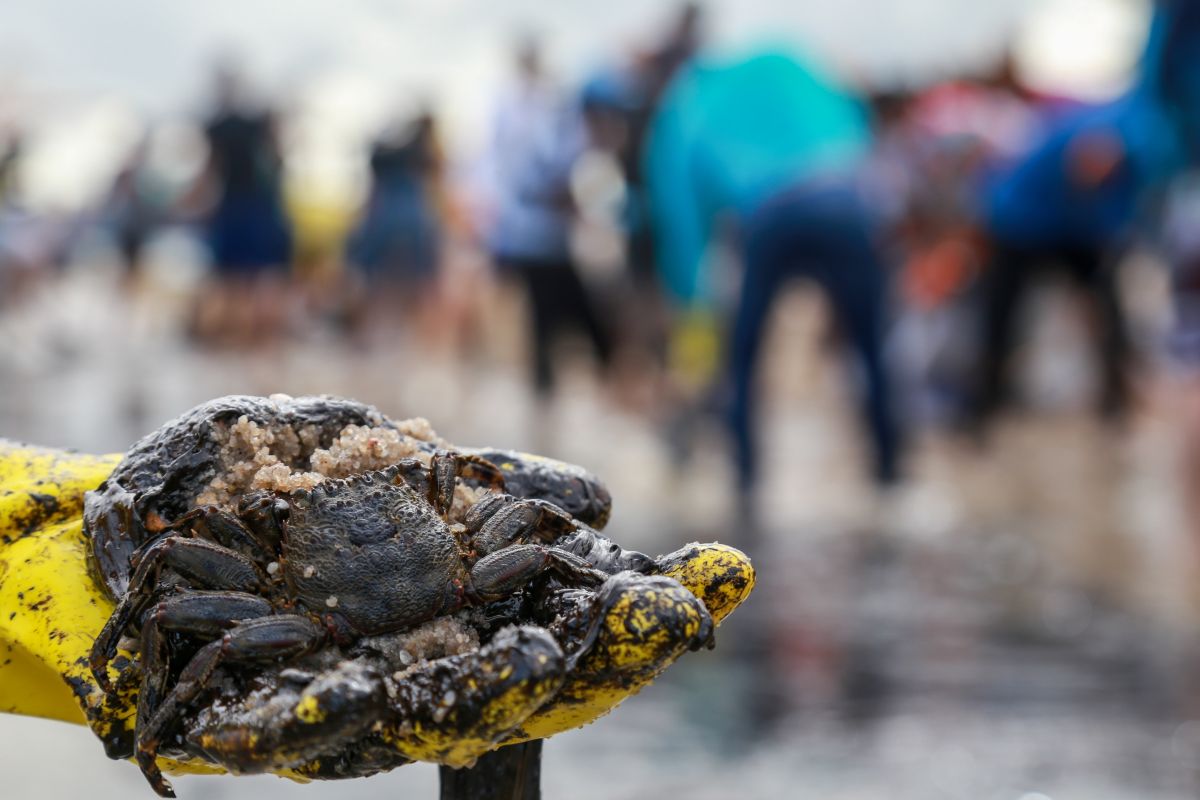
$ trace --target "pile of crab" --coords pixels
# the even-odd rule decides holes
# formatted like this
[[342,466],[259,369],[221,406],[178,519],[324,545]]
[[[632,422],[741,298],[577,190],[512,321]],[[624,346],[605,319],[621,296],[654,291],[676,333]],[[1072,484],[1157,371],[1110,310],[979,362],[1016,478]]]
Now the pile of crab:
[[[439,438],[424,420],[391,421],[370,406],[330,397],[277,397],[226,397],[197,407],[138,442],[108,479],[85,499],[85,521],[93,570],[117,605],[91,650],[90,670],[106,701],[97,707],[109,755],[133,757],[160,795],[174,796],[160,769],[159,756],[214,764],[234,772],[277,771],[311,778],[364,776],[419,759],[461,766],[501,743],[539,738],[590,720],[686,650],[712,644],[713,621],[703,602],[668,575],[687,558],[686,550],[657,559],[623,549],[598,532],[610,515],[611,497],[597,478],[578,467],[530,455],[497,450],[455,448]],[[131,725],[119,716],[123,701],[136,708]],[[641,647],[644,664],[631,671],[629,654]],[[621,603],[622,625],[606,631]],[[742,573],[739,600],[753,580]]]

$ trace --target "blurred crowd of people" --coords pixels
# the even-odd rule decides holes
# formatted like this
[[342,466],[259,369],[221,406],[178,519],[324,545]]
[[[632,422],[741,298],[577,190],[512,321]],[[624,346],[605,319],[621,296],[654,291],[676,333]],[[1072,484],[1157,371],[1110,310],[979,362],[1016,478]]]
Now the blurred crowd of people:
[[[957,75],[924,87],[851,87],[795,47],[732,54],[709,52],[703,8],[687,4],[667,23],[656,46],[616,57],[574,88],[555,79],[533,37],[519,41],[508,86],[497,92],[485,151],[467,158],[443,152],[435,106],[395,119],[362,154],[368,180],[361,206],[346,225],[328,221],[319,236],[289,202],[281,111],[249,96],[237,71],[225,65],[215,72],[210,113],[201,126],[208,154],[197,178],[180,188],[155,175],[147,140],[132,148],[97,207],[76,220],[50,219],[24,209],[19,178],[23,142],[15,132],[0,143],[0,304],[17,304],[29,285],[52,275],[85,229],[104,231],[123,266],[127,290],[139,292],[150,243],[167,228],[191,231],[206,246],[210,268],[179,331],[202,346],[237,349],[273,347],[316,326],[334,329],[355,347],[384,347],[395,335],[442,336],[469,348],[477,309],[504,282],[525,296],[530,384],[543,402],[554,397],[563,337],[578,336],[593,355],[614,401],[656,416],[681,459],[696,421],[715,416],[729,431],[740,488],[753,491],[758,468],[758,361],[774,302],[794,279],[804,279],[824,298],[857,400],[873,477],[883,487],[902,479],[906,443],[921,424],[952,425],[984,437],[990,419],[1015,399],[1014,358],[1027,331],[1024,300],[1048,272],[1062,271],[1077,289],[1098,366],[1096,410],[1118,423],[1135,402],[1133,361],[1147,350],[1130,330],[1120,272],[1133,249],[1154,249],[1170,267],[1177,314],[1164,347],[1189,389],[1200,357],[1200,6],[1181,0],[1159,0],[1139,71],[1126,92],[1105,104],[1040,94],[1026,86],[1008,57],[984,75]],[[1200,412],[1188,422],[1200,484]],[[473,270],[465,253],[486,254],[490,271]]]

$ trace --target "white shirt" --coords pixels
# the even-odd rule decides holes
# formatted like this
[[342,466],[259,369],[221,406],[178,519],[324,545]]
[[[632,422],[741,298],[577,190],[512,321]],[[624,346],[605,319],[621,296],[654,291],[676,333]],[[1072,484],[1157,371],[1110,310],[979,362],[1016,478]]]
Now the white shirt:
[[538,260],[558,260],[568,255],[571,214],[562,199],[568,190],[571,169],[584,147],[584,129],[578,112],[544,82],[527,82],[511,88],[502,95],[495,111],[486,172],[491,186],[494,213],[487,234],[488,245],[494,256]]

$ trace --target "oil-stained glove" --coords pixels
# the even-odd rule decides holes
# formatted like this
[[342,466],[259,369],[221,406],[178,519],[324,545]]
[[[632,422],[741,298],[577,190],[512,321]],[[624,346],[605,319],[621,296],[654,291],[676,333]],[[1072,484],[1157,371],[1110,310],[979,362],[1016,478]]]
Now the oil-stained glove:
[[[500,745],[547,737],[592,722],[650,682],[685,651],[710,642],[713,628],[750,594],[755,574],[745,555],[727,546],[694,544],[628,571],[615,556],[599,587],[564,587],[545,580],[536,592],[524,592],[519,626],[505,623],[474,648],[441,642],[418,659],[405,652],[382,652],[368,639],[317,653],[301,665],[269,664],[221,689],[216,698],[182,711],[173,744],[163,744],[150,772],[273,772],[299,780],[364,776],[418,759],[461,767]],[[89,664],[94,641],[114,611],[114,603],[88,562],[90,543],[83,534],[83,495],[104,482],[123,457],[83,455],[0,442],[0,710],[89,724],[113,758],[133,756],[143,653],[121,649],[107,666],[114,691],[100,688]],[[490,454],[510,475],[509,485],[535,494],[532,465],[543,465],[552,478],[560,476],[554,462],[515,453],[515,465]],[[587,527],[563,538],[564,547],[581,555],[609,542]]]

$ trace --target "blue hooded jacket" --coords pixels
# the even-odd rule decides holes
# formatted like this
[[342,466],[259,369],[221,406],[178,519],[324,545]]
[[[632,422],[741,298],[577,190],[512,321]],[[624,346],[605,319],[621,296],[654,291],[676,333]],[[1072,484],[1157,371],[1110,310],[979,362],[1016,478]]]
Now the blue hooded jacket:
[[[1126,238],[1135,222],[1143,192],[1166,181],[1194,160],[1196,122],[1200,107],[1200,4],[1189,0],[1165,0],[1158,4],[1143,57],[1140,78],[1128,92],[1112,102],[1079,109],[1054,122],[1028,154],[985,181],[986,228],[1002,243],[1021,247],[1102,246]],[[1104,136],[1118,141],[1123,157],[1112,173],[1096,185],[1085,186],[1071,176],[1071,149],[1087,136]]]

